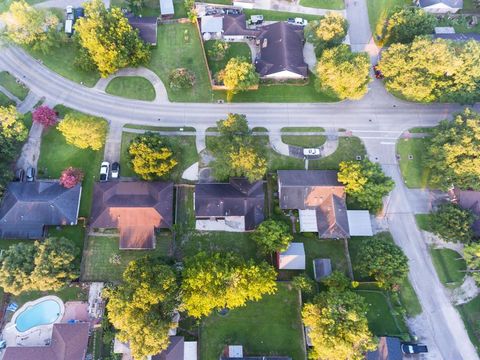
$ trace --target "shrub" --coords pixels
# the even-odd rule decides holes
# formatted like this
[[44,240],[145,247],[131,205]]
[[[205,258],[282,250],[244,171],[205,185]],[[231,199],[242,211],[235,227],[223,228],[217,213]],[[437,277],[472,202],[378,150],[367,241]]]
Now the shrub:
[[59,181],[60,185],[68,189],[73,187],[82,182],[84,175],[81,169],[70,167],[62,171]]
[[37,108],[32,112],[32,120],[46,127],[49,127],[55,125],[57,121],[57,115],[55,111],[47,106],[41,106]]
[[190,88],[195,84],[195,76],[192,72],[185,68],[177,68],[172,71],[169,75],[168,81],[170,88],[176,90]]

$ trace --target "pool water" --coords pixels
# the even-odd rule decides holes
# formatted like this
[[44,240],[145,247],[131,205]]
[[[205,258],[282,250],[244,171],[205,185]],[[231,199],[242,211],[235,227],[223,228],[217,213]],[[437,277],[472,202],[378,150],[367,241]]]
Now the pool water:
[[19,314],[15,320],[16,329],[20,332],[24,332],[34,327],[42,325],[46,325],[51,324],[57,321],[60,316],[61,309],[60,305],[57,301],[53,300],[45,300],[33,305],[28,307]]

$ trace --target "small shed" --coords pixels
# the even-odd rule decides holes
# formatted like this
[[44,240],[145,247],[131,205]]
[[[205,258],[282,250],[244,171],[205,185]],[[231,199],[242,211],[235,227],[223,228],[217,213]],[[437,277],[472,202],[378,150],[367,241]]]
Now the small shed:
[[306,259],[304,247],[303,243],[294,242],[290,244],[289,248],[285,251],[278,254],[278,268],[281,270],[305,270]]
[[223,30],[223,16],[213,16],[207,15],[209,16],[204,16],[200,19],[201,23],[201,33],[203,34],[208,33],[217,35],[221,35],[221,34]]
[[231,358],[238,358],[242,359],[243,357],[243,346],[241,345],[229,345],[228,348],[228,357]]
[[320,259],[314,259],[313,262],[314,277],[317,282],[318,282],[325,278],[329,276],[332,272],[331,260],[328,258],[322,258],[324,259],[318,258]]
[[347,210],[348,223],[351,236],[373,236],[373,232],[372,227],[370,215],[367,210]]
[[173,0],[160,0],[160,6],[161,18],[164,19],[168,19],[173,18],[174,14],[174,9]]

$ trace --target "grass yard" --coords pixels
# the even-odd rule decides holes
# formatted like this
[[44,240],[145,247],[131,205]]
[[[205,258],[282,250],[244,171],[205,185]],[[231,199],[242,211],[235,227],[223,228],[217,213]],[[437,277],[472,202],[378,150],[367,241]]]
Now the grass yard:
[[398,7],[403,7],[411,5],[411,1],[407,0],[367,0],[368,13],[370,24],[371,30],[375,39],[375,36],[381,37],[383,33],[383,29],[386,21],[392,12]]
[[156,94],[155,90],[153,86],[150,81],[143,77],[137,76],[117,77],[111,80],[106,88],[106,92],[109,94],[126,98],[133,99],[149,101],[155,100]]
[[0,106],[4,107],[12,105],[16,105],[16,103],[8,97],[2,92],[0,90]]
[[444,285],[453,288],[460,286],[462,283],[466,273],[466,263],[462,256],[456,251],[449,249],[440,249],[430,248],[430,252],[432,260],[440,280]]
[[[124,270],[130,262],[137,259],[148,255],[169,256],[172,238],[171,233],[167,232],[161,232],[157,237],[156,248],[153,250],[119,250],[119,240],[118,236],[89,236],[83,256],[83,265],[81,279],[83,281],[120,281]],[[119,264],[110,263],[110,259],[115,255],[120,255],[120,260]]]
[[[284,143],[291,145],[307,148],[313,148],[318,147],[324,144],[326,140],[326,136],[322,135],[287,135],[283,134],[281,138]],[[320,127],[293,127],[291,128],[282,128],[281,131],[284,132],[322,132],[325,130]]]
[[192,127],[163,127],[151,126],[143,125],[128,124],[124,125],[124,128],[131,129],[151,130],[152,131],[192,131],[192,132],[196,131],[196,129]]
[[26,292],[21,294],[17,296],[12,296],[11,300],[15,302],[20,306],[25,303],[36,299],[46,295],[54,295],[60,297],[64,302],[69,301],[79,301],[77,300],[86,301],[88,298],[88,294],[83,288],[73,285],[55,292],[44,292],[38,291]]
[[212,58],[209,54],[215,43],[215,40],[209,40],[204,43],[208,64],[213,77],[219,72],[225,68],[228,62],[232,58],[238,57],[242,57],[250,61],[251,59],[251,52],[249,47],[246,43],[240,42],[236,42],[228,43],[229,47],[224,58],[220,60],[216,60]]
[[457,306],[457,310],[458,310],[465,324],[467,331],[472,342],[476,348],[478,353],[480,350],[480,296],[478,296],[464,305]]
[[194,187],[190,186],[178,186],[176,192],[176,205],[175,209],[176,213],[175,222],[180,233],[184,233],[191,230],[195,230],[195,217],[193,200],[194,196]]
[[[97,178],[100,166],[104,153],[103,148],[97,151],[89,149],[81,149],[66,143],[64,136],[55,128],[50,128],[43,133],[39,160],[38,163],[38,174],[39,178],[43,178],[58,179],[62,170],[70,166],[82,169],[84,173],[84,178],[82,186],[82,193],[79,216],[88,217],[90,213],[91,201],[92,201],[93,183]],[[99,118],[99,121],[105,121]]]
[[407,278],[400,285],[399,298],[402,304],[406,311],[408,317],[412,317],[416,316],[422,313],[422,308],[415,291]]
[[[161,136],[162,139],[172,148],[178,162],[177,166],[172,171],[167,177],[169,179],[177,182],[181,181],[183,172],[191,165],[198,161],[198,154],[196,149],[195,136]],[[120,163],[122,171],[122,176],[131,177],[136,176],[136,175],[130,165],[128,150],[130,142],[139,134],[123,132],[122,135],[121,154]]]
[[[321,16],[298,13],[285,12],[272,10],[248,9],[244,9],[243,11],[245,14],[248,21],[251,15],[263,15],[265,21],[285,21],[289,18],[294,18],[299,17],[305,19],[309,21],[317,20],[321,18]],[[324,1],[329,1],[327,0],[321,0]],[[309,0],[314,1],[316,0]],[[334,1],[340,1],[336,0]]]
[[63,237],[73,241],[80,251],[80,255],[83,252],[84,244],[85,228],[83,224],[78,225],[74,226],[50,227],[48,229],[48,237]]
[[246,307],[230,310],[226,316],[220,316],[216,312],[202,321],[200,333],[200,359],[218,359],[225,345],[230,344],[243,344],[245,355],[251,356],[256,355],[275,355],[288,356],[295,360],[302,360],[306,357],[305,352],[300,311],[301,306],[297,292],[290,289],[290,285],[283,283],[278,283],[278,290],[276,294],[266,296],[258,302],[249,302]]
[[432,232],[431,225],[431,219],[432,215],[430,214],[415,214],[416,223],[420,230]]
[[[401,139],[397,144],[397,152],[400,157],[399,163],[401,172],[406,186],[410,188],[424,188],[429,186],[429,171],[424,164],[426,149],[427,147],[425,139],[417,138],[413,138],[411,139]],[[409,159],[409,155],[413,155],[413,159]]]
[[17,79],[9,73],[5,71],[1,72],[0,73],[0,85],[7,89],[10,93],[18,98],[18,99],[23,100],[27,97],[29,90],[28,88],[21,84],[17,83]]
[[344,9],[345,5],[343,0],[300,0],[300,5],[302,6],[315,8],[326,9],[331,9],[335,10]]
[[[144,4],[141,10],[140,9],[139,15],[144,16],[154,16],[158,17],[160,14],[160,6],[159,1],[153,0],[143,0]],[[122,8],[128,8],[128,4],[127,1],[123,0],[111,0],[111,6],[114,6]]]

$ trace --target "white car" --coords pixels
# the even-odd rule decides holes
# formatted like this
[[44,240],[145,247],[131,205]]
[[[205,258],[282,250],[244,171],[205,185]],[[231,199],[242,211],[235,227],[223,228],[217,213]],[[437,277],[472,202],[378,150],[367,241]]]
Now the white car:
[[67,16],[69,14],[73,14],[73,6],[70,5],[66,7],[66,12]]
[[100,180],[101,182],[105,182],[108,181],[110,165],[109,162],[104,161],[104,162],[101,163],[100,174]]
[[304,156],[316,156],[320,155],[320,149],[316,148],[304,148],[303,151]]

